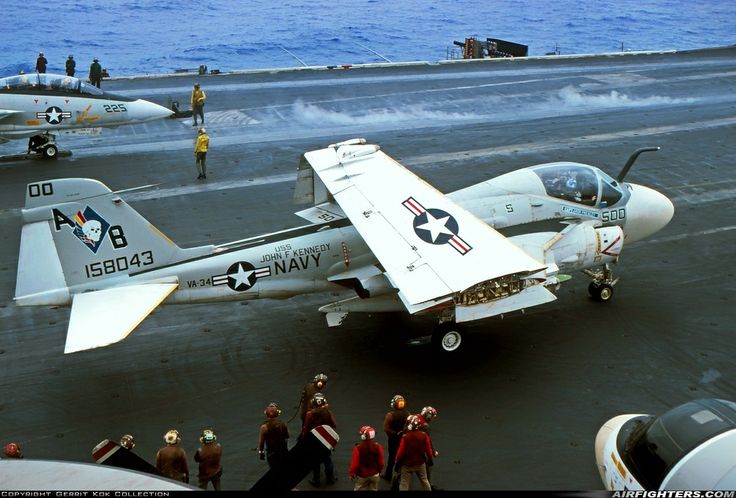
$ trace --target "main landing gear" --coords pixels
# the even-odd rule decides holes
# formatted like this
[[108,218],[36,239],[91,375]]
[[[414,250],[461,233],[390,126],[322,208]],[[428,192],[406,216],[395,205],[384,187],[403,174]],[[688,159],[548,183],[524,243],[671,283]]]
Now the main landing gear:
[[41,156],[46,159],[56,159],[58,156],[58,148],[55,141],[55,136],[49,133],[44,133],[30,137],[28,145],[28,154],[36,154]]
[[440,352],[449,353],[457,351],[461,344],[463,339],[462,335],[464,331],[462,327],[457,324],[453,321],[447,321],[439,324],[435,329],[432,335],[432,344],[433,348]]
[[593,270],[587,269],[583,271],[592,278],[592,282],[588,285],[588,291],[590,295],[595,301],[602,302],[609,302],[614,296],[613,287],[618,281],[618,277],[614,278],[613,273],[608,264],[604,264],[600,269]]

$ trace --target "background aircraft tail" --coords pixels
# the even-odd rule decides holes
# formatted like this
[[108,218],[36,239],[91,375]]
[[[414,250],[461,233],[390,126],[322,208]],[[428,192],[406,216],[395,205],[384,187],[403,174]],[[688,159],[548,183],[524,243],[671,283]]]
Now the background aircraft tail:
[[212,251],[210,246],[182,250],[101,182],[91,179],[69,178],[34,183],[27,185],[16,287],[16,302],[20,305],[60,305],[69,304],[73,295],[80,292],[111,287],[110,278],[124,283],[127,275],[155,268]]

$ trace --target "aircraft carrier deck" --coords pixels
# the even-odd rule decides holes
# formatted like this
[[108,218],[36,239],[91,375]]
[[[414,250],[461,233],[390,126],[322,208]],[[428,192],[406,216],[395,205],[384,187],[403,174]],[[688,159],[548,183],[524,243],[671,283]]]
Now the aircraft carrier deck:
[[[132,78],[103,81],[104,89],[164,104],[177,99],[184,108],[195,80],[207,91],[206,124],[211,139],[207,182],[196,181],[191,120],[172,119],[104,131],[98,136],[59,135],[60,147],[73,150],[71,158],[0,163],[0,319],[0,442],[20,441],[28,458],[91,462],[91,450],[101,439],[135,434],[138,454],[152,461],[167,428],[179,428],[191,467],[201,428],[214,427],[225,449],[223,489],[249,489],[267,469],[255,450],[263,408],[272,400],[282,405],[284,421],[292,418],[304,383],[323,370],[330,378],[326,393],[342,438],[333,459],[340,480],[328,489],[353,489],[346,473],[359,425],[376,426],[379,442],[387,445],[381,426],[392,394],[404,393],[411,412],[430,404],[440,411],[431,432],[439,453],[432,475],[440,489],[489,490],[602,490],[592,447],[598,427],[610,417],[624,413],[660,413],[687,400],[703,397],[735,398],[736,217],[736,47],[684,52],[494,60],[448,63]],[[411,343],[432,324],[403,314],[350,315],[341,328],[328,329],[318,307],[336,298],[330,295],[209,305],[163,306],[146,319],[126,340],[105,348],[63,355],[69,309],[19,308],[13,302],[24,193],[28,182],[64,177],[96,177],[115,191],[152,183],[159,187],[124,196],[134,208],[182,247],[224,242],[304,224],[290,198],[300,153],[354,137],[365,137],[445,193],[535,163],[569,160],[596,165],[615,176],[635,148],[660,145],[661,151],[642,155],[626,178],[664,192],[676,204],[673,222],[650,239],[624,247],[614,301],[602,306],[587,297],[588,279],[581,274],[561,287],[556,302],[506,317],[473,323],[464,353],[452,358],[433,357],[428,345]],[[24,141],[0,145],[0,155],[23,151]],[[296,437],[298,416],[288,424]]]

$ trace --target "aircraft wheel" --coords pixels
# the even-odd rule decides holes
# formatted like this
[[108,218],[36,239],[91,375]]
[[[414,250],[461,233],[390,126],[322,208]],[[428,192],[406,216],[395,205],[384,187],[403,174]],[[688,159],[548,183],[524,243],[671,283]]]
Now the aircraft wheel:
[[52,144],[51,144],[44,148],[43,152],[44,158],[49,159],[54,159],[57,157],[58,149],[56,145]]
[[593,299],[599,302],[607,302],[611,300],[613,296],[613,287],[608,284],[599,284],[591,283],[588,288],[589,293]]
[[439,326],[434,332],[432,336],[432,342],[434,347],[441,352],[456,352],[462,343],[462,329],[456,323],[447,323]]
[[599,295],[598,300],[602,302],[607,302],[611,300],[613,296],[613,287],[607,284],[602,284],[599,289]]

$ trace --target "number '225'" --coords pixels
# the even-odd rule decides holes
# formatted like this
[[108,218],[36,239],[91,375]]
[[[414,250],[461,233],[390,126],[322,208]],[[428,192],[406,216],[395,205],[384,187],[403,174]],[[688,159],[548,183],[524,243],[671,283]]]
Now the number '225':
[[106,112],[110,113],[117,112],[127,112],[127,107],[126,109],[125,104],[107,104],[102,106],[104,108]]

